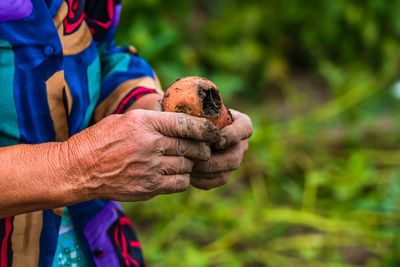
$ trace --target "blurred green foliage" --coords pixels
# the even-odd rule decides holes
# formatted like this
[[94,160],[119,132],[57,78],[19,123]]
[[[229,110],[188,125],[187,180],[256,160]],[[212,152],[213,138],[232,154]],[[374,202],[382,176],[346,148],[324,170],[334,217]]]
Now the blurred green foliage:
[[400,1],[353,0],[318,1],[314,0],[248,1],[228,0],[210,1],[146,0],[125,1],[117,41],[120,45],[133,44],[157,72],[164,88],[181,76],[198,75],[207,77],[219,85],[227,105],[250,114],[254,124],[254,135],[242,166],[233,175],[231,182],[227,186],[206,192],[194,189],[180,194],[157,197],[151,201],[124,205],[137,228],[149,266],[400,266],[400,85],[393,85],[398,78],[400,47]]

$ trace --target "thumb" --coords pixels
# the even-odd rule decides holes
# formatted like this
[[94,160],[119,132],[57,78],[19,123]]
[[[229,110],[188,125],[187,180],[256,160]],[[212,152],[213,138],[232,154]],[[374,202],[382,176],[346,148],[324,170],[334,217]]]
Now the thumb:
[[183,113],[163,112],[157,112],[153,111],[149,113],[150,117],[148,121],[155,130],[163,135],[171,137],[178,137],[192,139],[209,143],[214,143],[220,138],[219,131],[208,119],[191,116]]

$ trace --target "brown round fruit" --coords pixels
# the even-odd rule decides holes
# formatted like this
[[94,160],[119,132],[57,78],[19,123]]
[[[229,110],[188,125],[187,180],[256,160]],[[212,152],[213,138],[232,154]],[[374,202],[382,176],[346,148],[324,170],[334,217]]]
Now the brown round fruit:
[[163,100],[163,110],[169,112],[180,112],[199,117],[207,118],[220,129],[232,123],[232,118],[227,108],[224,106],[221,95],[216,85],[210,81],[204,78],[193,76],[179,79],[166,90]]

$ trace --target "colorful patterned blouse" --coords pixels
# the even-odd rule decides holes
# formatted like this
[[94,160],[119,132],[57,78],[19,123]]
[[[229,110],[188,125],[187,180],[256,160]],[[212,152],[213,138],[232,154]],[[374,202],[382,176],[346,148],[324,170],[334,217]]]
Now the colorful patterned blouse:
[[[121,0],[0,0],[0,147],[23,143],[34,144],[53,141],[63,141],[94,123],[113,113],[122,113],[136,100],[146,94],[160,91],[159,83],[151,67],[142,59],[136,56],[135,48],[129,47],[117,47],[113,40],[121,8]],[[54,263],[63,263],[81,258],[90,266],[144,266],[140,245],[132,228],[131,222],[126,218],[120,206],[114,201],[96,200],[64,208],[40,211],[7,218],[0,219],[0,267],[19,266],[50,266]],[[65,232],[73,229],[73,234],[66,235]]]

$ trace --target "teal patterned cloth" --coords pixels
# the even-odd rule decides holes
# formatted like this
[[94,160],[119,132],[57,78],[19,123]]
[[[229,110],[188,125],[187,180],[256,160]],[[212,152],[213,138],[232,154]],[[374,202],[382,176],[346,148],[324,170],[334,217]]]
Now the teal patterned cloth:
[[58,238],[57,246],[55,256],[53,262],[52,267],[79,267],[88,266],[87,262],[80,244],[73,226],[72,220],[69,213],[68,208],[64,208],[64,210],[61,222]]

